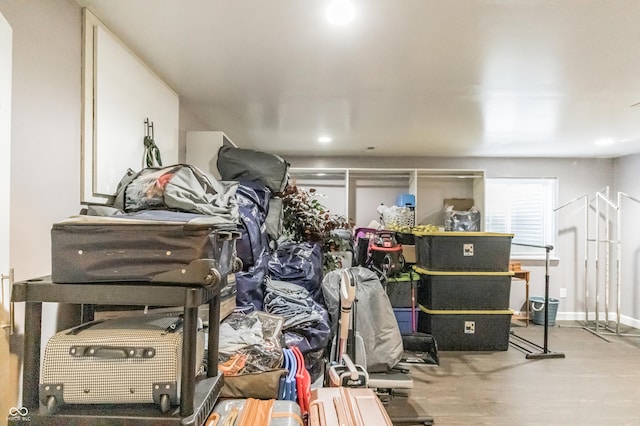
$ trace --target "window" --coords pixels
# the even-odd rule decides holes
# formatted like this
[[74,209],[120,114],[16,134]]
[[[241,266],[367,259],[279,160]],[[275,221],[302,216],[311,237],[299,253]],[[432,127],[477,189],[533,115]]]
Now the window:
[[511,257],[545,257],[545,251],[539,248],[517,245],[524,244],[539,246],[554,245],[555,241],[555,231],[554,212],[557,183],[555,178],[486,178],[486,197],[485,230],[491,232],[509,233],[514,234]]

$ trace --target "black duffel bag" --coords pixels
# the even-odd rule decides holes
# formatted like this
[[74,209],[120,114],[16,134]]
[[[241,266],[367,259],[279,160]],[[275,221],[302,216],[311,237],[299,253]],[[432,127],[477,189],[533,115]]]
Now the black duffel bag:
[[218,152],[217,167],[223,181],[244,181],[257,182],[267,187],[274,193],[282,192],[286,187],[288,180],[289,163],[279,156],[275,154],[230,146],[221,146]]

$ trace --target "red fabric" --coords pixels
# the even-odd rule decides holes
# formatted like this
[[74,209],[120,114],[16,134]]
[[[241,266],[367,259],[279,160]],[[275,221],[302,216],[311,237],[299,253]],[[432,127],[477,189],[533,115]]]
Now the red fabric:
[[294,346],[295,347],[290,348],[295,356],[297,361],[298,367],[296,374],[296,385],[297,389],[298,403],[300,406],[303,417],[308,413],[311,393],[311,378],[309,373],[305,366],[304,358],[299,348]]

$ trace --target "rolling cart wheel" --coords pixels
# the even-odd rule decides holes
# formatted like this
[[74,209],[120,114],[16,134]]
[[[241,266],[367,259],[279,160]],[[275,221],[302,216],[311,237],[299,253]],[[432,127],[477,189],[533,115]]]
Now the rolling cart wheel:
[[54,414],[56,413],[58,408],[58,404],[55,396],[51,395],[47,397],[47,410],[49,414]]
[[165,394],[162,394],[160,398],[160,410],[162,414],[166,414],[169,411],[170,407],[170,400],[169,395]]

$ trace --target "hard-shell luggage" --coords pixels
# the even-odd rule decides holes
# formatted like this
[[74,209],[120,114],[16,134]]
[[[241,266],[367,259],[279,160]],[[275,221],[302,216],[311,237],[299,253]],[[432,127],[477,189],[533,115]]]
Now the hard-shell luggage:
[[225,276],[239,267],[235,254],[235,239],[240,236],[235,225],[222,222],[214,216],[162,210],[149,210],[126,215],[110,216],[78,215],[54,224],[51,231],[52,253],[52,281],[60,283],[142,282],[163,282],[180,284],[214,286]]
[[330,426],[334,425],[357,426],[368,426],[372,425],[381,426],[387,425],[391,426],[392,422],[383,405],[373,389],[366,388],[324,387],[312,391],[308,422],[309,426]]
[[270,400],[262,400],[251,398],[246,399],[229,399],[221,401],[214,407],[214,410],[205,424],[205,426],[224,425],[230,424],[238,426],[288,426],[292,425],[301,426],[305,424],[302,418],[300,407],[294,401],[269,399]]
[[[149,315],[122,317],[108,320],[91,322],[59,332],[52,336],[45,347],[39,387],[40,400],[53,413],[60,404],[157,404],[161,412],[166,413],[171,406],[180,403],[180,388],[183,333],[181,316]],[[196,370],[194,376],[202,370],[204,353],[204,332],[201,327],[196,334]]]

